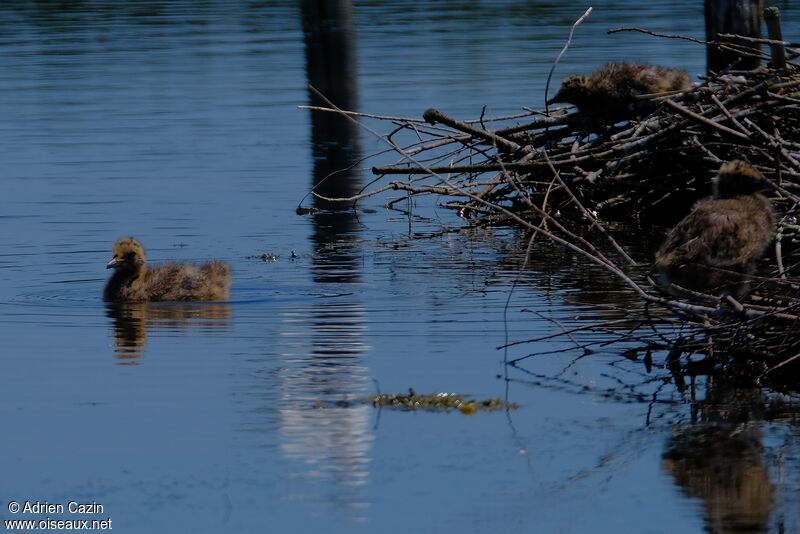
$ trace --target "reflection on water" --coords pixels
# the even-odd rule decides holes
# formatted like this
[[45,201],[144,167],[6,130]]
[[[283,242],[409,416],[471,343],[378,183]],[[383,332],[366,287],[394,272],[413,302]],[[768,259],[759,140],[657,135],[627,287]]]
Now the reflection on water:
[[[774,473],[770,472],[770,457],[765,446],[762,428],[767,415],[765,391],[757,388],[745,388],[717,377],[692,382],[687,397],[692,399],[688,425],[680,417],[669,438],[661,458],[661,467],[684,494],[702,502],[704,526],[712,533],[767,532],[784,521],[776,511],[779,496]],[[586,307],[592,320],[627,319],[621,331],[645,316],[640,303],[601,270],[585,265],[581,257],[550,246],[538,244],[527,265],[531,270],[547,275],[544,279],[532,278],[532,283],[539,284],[545,281],[567,292],[563,300]],[[513,369],[517,374],[529,380],[533,377],[537,386],[560,388],[582,388],[585,393],[592,391],[601,393],[604,384],[621,399],[639,388],[638,402],[675,399],[679,388],[668,378],[656,379],[665,362],[657,361],[655,371],[644,372],[642,361],[629,362],[622,359],[616,371],[606,376],[610,380],[604,383],[595,370],[582,382],[581,364],[592,365],[586,355],[568,346],[564,354],[574,354],[561,370],[545,373],[556,358],[525,362],[525,369]],[[620,242],[647,268],[658,240],[641,232],[622,229],[616,232]],[[511,267],[522,260],[512,252],[504,259]],[[649,415],[655,404],[648,406],[648,425],[653,424]],[[680,414],[680,409],[671,408],[667,413]],[[674,406],[687,405],[679,401]],[[696,400],[703,391],[702,400]]]
[[148,330],[173,330],[180,331],[194,329],[224,332],[228,327],[232,312],[229,303],[106,303],[106,315],[113,320],[112,332],[115,348],[115,355],[121,364],[135,364],[144,353]]
[[767,531],[773,504],[774,489],[761,456],[760,433],[755,428],[727,428],[714,425],[680,428],[674,433],[664,457],[663,468],[673,476],[675,482],[687,495],[701,499],[704,505],[706,525],[711,533],[749,532],[758,533]]
[[762,438],[759,422],[764,417],[764,397],[759,389],[738,389],[728,384],[713,381],[708,387],[706,399],[698,404],[698,420],[696,424],[680,427],[674,431],[664,454],[663,468],[672,475],[676,484],[690,496],[701,499],[704,505],[706,526],[713,533],[749,532],[754,533],[767,532],[772,511],[775,490],[764,462]]
[[[356,50],[356,30],[354,25],[352,0],[303,0],[301,4],[309,98],[309,105],[328,107],[332,104],[344,110],[359,110]],[[361,157],[358,126],[348,118],[337,114],[311,110],[311,142],[313,165],[313,190],[321,196],[331,198],[347,198],[360,189],[360,170],[352,169]],[[322,209],[347,207],[341,203],[329,202],[315,196],[315,207]]]
[[[338,401],[364,396],[368,382],[368,370],[362,359],[367,350],[365,341],[366,311],[360,298],[354,296],[351,285],[360,283],[360,246],[355,215],[348,207],[316,197],[313,204],[319,211],[313,214],[313,248],[312,275],[315,283],[341,295],[322,298],[310,309],[288,314],[283,318],[286,333],[292,333],[299,326],[310,328],[308,343],[299,345],[308,351],[300,354],[283,354],[291,365],[280,373],[281,392],[279,419],[282,452],[288,458],[302,464],[292,475],[318,480],[326,490],[320,498],[341,510],[350,510],[354,519],[361,518],[357,511],[367,505],[362,487],[368,482],[369,454],[374,437],[370,424],[371,410],[368,406],[314,408],[323,402],[327,407]],[[308,82],[342,109],[358,109],[355,49],[355,33],[352,2],[347,0],[305,0],[301,2]],[[316,192],[325,197],[348,197],[360,188],[360,171],[352,168],[361,156],[357,130],[352,122],[338,115],[311,111],[311,143],[313,162],[313,186]],[[312,105],[328,105],[315,91],[309,91],[309,98]]]
[[332,407],[336,402],[365,396],[369,383],[368,370],[362,359],[368,348],[364,341],[365,325],[365,311],[361,304],[345,297],[340,302],[327,300],[308,310],[300,310],[297,317],[288,316],[283,317],[285,332],[291,332],[299,325],[310,327],[310,340],[298,345],[308,351],[300,354],[284,353],[284,358],[289,365],[280,372],[279,428],[281,435],[281,450],[287,458],[300,462],[300,466],[292,471],[293,475],[317,480],[322,483],[319,487],[323,494],[320,498],[342,509],[361,508],[366,502],[363,487],[368,481],[369,454],[374,437],[371,425],[372,411],[369,406]]
[[[520,281],[526,280],[543,290],[550,291],[556,289],[561,291],[561,299],[572,308],[585,310],[584,318],[589,317],[604,320],[614,320],[641,315],[642,303],[625,283],[580,255],[576,254],[561,246],[544,239],[535,239],[526,256],[530,236],[520,232],[501,257],[503,268],[519,277]],[[652,259],[661,237],[658,230],[635,228],[630,226],[612,227],[610,233],[619,244],[641,265],[640,269],[645,272],[652,263]],[[588,237],[601,246],[605,244],[603,238],[589,231]]]

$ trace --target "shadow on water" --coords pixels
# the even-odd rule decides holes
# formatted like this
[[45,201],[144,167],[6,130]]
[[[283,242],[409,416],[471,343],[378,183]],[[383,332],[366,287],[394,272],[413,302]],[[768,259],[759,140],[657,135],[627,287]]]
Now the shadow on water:
[[[347,206],[315,197],[315,212],[312,216],[313,280],[326,295],[308,309],[310,316],[304,320],[310,330],[307,352],[299,357],[288,355],[293,365],[281,373],[282,401],[278,410],[282,452],[288,458],[301,464],[296,474],[313,479],[322,478],[329,482],[323,498],[337,508],[354,512],[366,503],[361,488],[367,483],[369,454],[373,438],[370,407],[364,406],[313,409],[315,403],[325,402],[327,407],[340,400],[364,394],[369,378],[362,358],[367,349],[364,339],[366,311],[364,305],[349,287],[360,282],[361,247],[355,213]],[[308,82],[338,106],[349,109],[357,109],[358,103],[353,7],[350,1],[306,1],[301,2]],[[311,111],[311,131],[313,158],[313,186],[320,195],[329,197],[350,196],[360,187],[359,173],[352,168],[361,156],[357,132],[352,122],[338,115]],[[309,90],[311,105],[327,105],[315,92]]]
[[108,303],[106,307],[106,315],[113,320],[112,332],[115,348],[115,354],[119,364],[128,365],[136,364],[144,354],[148,331],[159,330],[175,330],[179,331],[193,329],[223,331],[227,330],[232,313],[230,305],[226,303]]

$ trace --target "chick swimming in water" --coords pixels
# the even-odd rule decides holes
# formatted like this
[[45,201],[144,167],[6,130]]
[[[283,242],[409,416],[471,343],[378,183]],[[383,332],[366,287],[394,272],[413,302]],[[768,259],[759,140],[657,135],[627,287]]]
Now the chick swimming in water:
[[115,270],[104,289],[103,296],[105,300],[121,302],[170,301],[215,301],[228,299],[231,281],[230,268],[226,262],[212,261],[198,265],[171,263],[147,266],[143,246],[133,237],[126,237],[118,240],[113,247],[113,256],[106,266]]

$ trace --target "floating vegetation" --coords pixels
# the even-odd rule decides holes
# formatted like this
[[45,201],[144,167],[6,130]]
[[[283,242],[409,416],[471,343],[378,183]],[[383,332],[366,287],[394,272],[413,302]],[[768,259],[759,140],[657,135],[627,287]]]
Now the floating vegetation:
[[[256,259],[260,260],[264,262],[277,262],[280,258],[281,255],[269,252],[266,252],[259,255],[248,256],[247,259]],[[294,258],[294,250],[292,258]]]
[[418,393],[411,388],[407,394],[377,394],[358,401],[338,401],[330,404],[319,400],[313,404],[313,409],[324,409],[330,407],[346,408],[358,404],[369,404],[377,408],[395,409],[405,411],[411,411],[448,412],[457,410],[466,415],[472,415],[481,411],[488,411],[511,410],[519,408],[519,404],[506,402],[498,398],[480,399],[472,399],[464,395],[444,392],[428,394]]
[[493,411],[519,408],[516,403],[508,403],[498,398],[492,398],[480,400],[472,399],[456,393],[444,393],[422,394],[410,389],[407,394],[380,394],[369,397],[368,401],[375,407],[395,409],[410,411],[422,410],[427,411],[444,411],[459,410],[462,414],[471,415],[479,411]]
[[[270,263],[279,261],[281,259],[281,255],[276,253],[267,252],[257,255],[247,256],[247,259],[255,260],[259,260]],[[304,258],[308,258],[313,256],[313,254],[301,254],[294,249],[290,251],[289,257],[290,261],[294,262],[300,260]]]

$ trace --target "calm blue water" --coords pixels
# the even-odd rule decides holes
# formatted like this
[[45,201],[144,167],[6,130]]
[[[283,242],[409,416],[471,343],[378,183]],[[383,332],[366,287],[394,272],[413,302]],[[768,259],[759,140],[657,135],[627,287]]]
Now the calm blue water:
[[[420,204],[413,217],[381,208],[387,198],[364,202],[357,214],[297,216],[295,208],[317,179],[336,167],[337,158],[371,154],[385,148],[367,133],[353,134],[343,155],[300,105],[308,103],[308,60],[298,5],[275,1],[131,1],[35,2],[6,0],[0,4],[0,415],[0,519],[42,519],[38,515],[8,512],[7,501],[99,502],[105,511],[79,519],[111,519],[116,532],[724,532],[746,523],[752,532],[798,530],[796,428],[778,421],[748,423],[734,433],[709,436],[697,422],[723,418],[712,406],[724,388],[707,386],[703,412],[640,363],[623,359],[620,347],[606,346],[585,359],[572,352],[533,356],[504,381],[503,340],[541,337],[567,327],[621,315],[631,300],[559,251],[543,246],[515,288],[504,323],[504,310],[523,246],[507,231],[437,232],[462,223],[447,211]],[[416,116],[431,105],[460,117],[511,113],[543,105],[546,75],[582,5],[553,2],[405,2],[357,1],[354,10],[356,90],[349,94],[361,111]],[[617,58],[684,66],[695,76],[705,70],[702,46],[633,34],[605,35],[606,29],[627,25],[702,38],[702,8],[696,1],[597,4],[558,67],[555,80]],[[128,233],[142,240],[151,261],[225,259],[234,269],[231,303],[108,308],[99,299],[113,240]],[[358,399],[376,391],[401,392],[411,387],[420,392],[453,391],[479,397],[505,397],[522,405],[520,410],[476,415],[382,412],[361,404],[314,409],[315,403]],[[568,348],[571,341],[562,339],[514,347],[510,358]],[[703,458],[718,458],[730,476],[690,459],[699,441],[721,443]],[[783,13],[785,38],[796,41],[797,15],[785,2]],[[392,158],[373,158],[350,174],[356,185],[370,180],[369,167]],[[276,254],[277,262],[258,259],[262,253]]]

